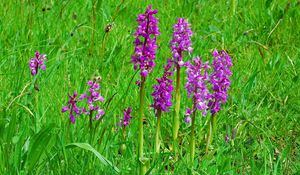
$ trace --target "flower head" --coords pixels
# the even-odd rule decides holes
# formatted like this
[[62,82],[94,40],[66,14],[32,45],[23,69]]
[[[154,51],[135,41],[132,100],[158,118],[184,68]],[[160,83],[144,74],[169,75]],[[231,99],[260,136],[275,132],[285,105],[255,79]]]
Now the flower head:
[[188,107],[186,114],[188,116],[194,112],[197,109],[202,111],[202,115],[204,116],[206,115],[208,106],[207,107],[207,102],[209,98],[209,92],[205,83],[208,79],[208,75],[207,70],[209,67],[207,62],[203,63],[202,62],[200,58],[201,57],[198,57],[194,58],[194,64],[190,63],[189,60],[186,64],[187,70],[187,82],[185,87],[187,90],[188,97],[191,98],[191,96],[196,107],[193,109],[189,109]]
[[176,64],[180,66],[180,67],[184,65],[184,63],[182,59],[184,55],[183,54],[184,51],[187,51],[189,53],[193,51],[193,49],[191,46],[191,41],[192,31],[190,27],[190,24],[183,18],[178,18],[177,22],[173,27],[173,35],[170,45],[172,51],[172,55],[174,60]]
[[47,55],[43,54],[42,55],[38,52],[35,52],[35,57],[30,59],[29,63],[29,67],[31,71],[32,76],[34,76],[38,73],[38,69],[40,69],[45,70],[46,68],[45,64],[46,56]]
[[96,103],[101,102],[105,101],[104,100],[104,97],[99,93],[100,85],[95,81],[89,80],[87,83],[87,84],[89,87],[89,88],[88,92],[85,93],[80,96],[79,100],[87,99],[86,100],[88,105],[88,109],[86,113],[89,115],[93,112],[95,111],[96,113],[95,119],[97,120],[104,115],[104,110]]
[[186,116],[186,118],[184,120],[186,124],[190,124],[192,119],[191,118],[190,116]]
[[132,109],[133,108],[129,107],[125,110],[124,109],[123,118],[120,122],[120,126],[125,127],[130,124],[130,121],[132,117],[131,115]]
[[75,117],[79,116],[83,111],[84,113],[84,109],[80,108],[78,108],[76,102],[77,104],[77,97],[78,95],[76,91],[72,94],[74,95],[69,95],[68,105],[62,107],[62,111],[63,113],[69,110],[70,110],[70,115],[69,117],[72,124],[76,123],[75,122]]
[[209,78],[209,82],[212,84],[212,88],[213,92],[211,95],[211,99],[208,105],[209,105],[212,114],[214,114],[221,110],[221,105],[222,103],[226,103],[228,95],[228,90],[230,86],[231,83],[229,77],[232,76],[232,71],[231,73],[230,67],[233,65],[230,56],[224,51],[220,51],[219,53],[216,49],[212,54],[214,58],[214,60],[212,64],[214,70]]
[[158,109],[159,110],[165,112],[169,111],[170,106],[172,106],[172,100],[171,102],[172,97],[172,93],[174,88],[172,84],[173,82],[171,78],[169,77],[173,74],[172,67],[172,60],[168,60],[167,65],[164,66],[164,73],[162,78],[158,78],[156,79],[158,84],[157,84],[153,86],[154,92],[151,94],[154,98],[154,103],[151,105],[155,110],[157,114]]
[[134,69],[140,68],[140,75],[145,78],[148,74],[152,72],[153,67],[155,66],[155,62],[154,61],[156,57],[156,52],[157,46],[156,41],[156,37],[160,34],[158,28],[158,18],[154,17],[154,15],[158,12],[157,10],[153,10],[151,5],[149,5],[144,14],[140,14],[137,19],[138,25],[138,26],[135,33],[134,32],[135,39],[134,43],[135,47],[135,53],[132,57],[131,61],[134,65]]

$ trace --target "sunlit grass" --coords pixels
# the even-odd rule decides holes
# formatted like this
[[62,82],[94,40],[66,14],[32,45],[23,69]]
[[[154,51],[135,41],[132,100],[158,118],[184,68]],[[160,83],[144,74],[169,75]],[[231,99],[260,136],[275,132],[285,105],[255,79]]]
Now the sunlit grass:
[[[139,97],[139,88],[134,84],[138,77],[130,62],[134,47],[132,35],[136,27],[136,15],[143,12],[150,2],[158,11],[159,25],[161,34],[158,38],[159,48],[154,71],[147,79],[145,103],[145,116],[148,122],[144,127],[144,153],[148,158],[153,155],[154,147],[156,118],[153,109],[149,107],[153,100],[151,93],[155,78],[163,74],[162,66],[171,55],[169,48],[173,25],[178,17],[184,17],[188,19],[194,33],[192,40],[194,49],[193,56],[200,55],[203,60],[212,60],[211,52],[215,49],[226,49],[233,59],[232,75],[232,84],[229,93],[229,100],[217,117],[217,131],[209,154],[205,156],[205,140],[210,118],[196,117],[196,147],[194,171],[203,174],[296,174],[300,172],[299,146],[300,82],[299,78],[300,64],[299,58],[300,12],[299,2],[269,1],[238,1],[233,11],[232,1],[141,1],[98,1],[96,5],[96,23],[94,29],[92,19],[92,1],[29,1],[25,0],[16,2],[7,0],[0,4],[0,130],[0,174],[115,174],[119,171],[123,174],[137,174],[137,144]],[[152,161],[149,166],[151,173],[190,174],[189,156],[187,151],[190,127],[184,123],[184,108],[192,105],[182,87],[181,94],[181,123],[179,131],[178,160],[172,154],[172,112],[162,116],[161,127],[162,143],[160,160]],[[74,125],[70,124],[68,116],[61,113],[61,108],[68,99],[67,95],[75,90],[82,94],[86,89],[86,82],[95,76],[102,76],[101,93],[106,99],[104,106],[106,113],[100,122],[95,122],[95,137],[90,141],[89,128],[89,118],[79,117]],[[39,73],[35,80],[30,74],[28,62],[35,50],[47,54],[47,70]],[[133,114],[132,124],[126,128],[127,134],[125,143],[127,148],[125,154],[120,154],[120,147],[124,142],[121,129],[115,126],[123,114],[123,109],[132,105]],[[236,131],[234,138],[227,143],[224,139],[227,134],[231,136],[232,131]],[[36,91],[31,82],[38,81],[40,91]],[[106,35],[105,28],[112,23],[112,29]],[[92,43],[92,31],[96,32]],[[101,49],[105,38],[105,48]],[[187,80],[181,78],[182,84]]]

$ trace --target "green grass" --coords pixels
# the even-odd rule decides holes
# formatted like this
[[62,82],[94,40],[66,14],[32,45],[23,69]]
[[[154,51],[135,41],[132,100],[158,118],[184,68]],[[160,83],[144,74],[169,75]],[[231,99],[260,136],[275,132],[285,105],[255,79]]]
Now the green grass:
[[[149,106],[152,102],[151,92],[156,77],[162,74],[162,66],[171,55],[168,44],[171,39],[172,27],[178,17],[188,18],[194,33],[192,40],[194,49],[193,56],[199,55],[205,60],[212,60],[211,52],[214,48],[227,50],[233,58],[233,69],[232,84],[229,94],[229,101],[217,115],[218,127],[210,154],[205,156],[205,140],[210,117],[204,118],[197,116],[196,127],[196,158],[193,173],[202,174],[300,174],[300,168],[300,117],[300,82],[299,78],[300,66],[299,58],[300,54],[300,3],[294,0],[274,1],[270,0],[238,1],[234,7],[233,1],[198,1],[194,0],[146,1],[99,1],[95,6],[97,23],[93,23],[93,1],[31,1],[27,0],[15,1],[5,0],[0,5],[0,140],[0,174],[117,174],[137,174],[137,143],[138,121],[134,119],[132,123],[127,129],[126,151],[123,155],[119,154],[119,148],[124,143],[121,130],[114,127],[126,107],[133,106],[133,116],[138,116],[138,108],[139,88],[133,84],[138,78],[130,62],[133,51],[133,33],[137,25],[135,21],[137,14],[142,13],[150,2],[158,11],[159,25],[161,34],[158,38],[159,46],[155,69],[146,82],[145,115],[148,122],[144,127],[145,145],[144,154],[150,159],[154,150],[155,126],[156,121],[153,110]],[[67,114],[61,114],[61,107],[67,102],[68,94],[75,90],[82,94],[85,90],[87,81],[94,76],[102,76],[101,91],[106,100],[105,107],[106,114],[101,121],[93,123],[96,127],[94,139],[90,140],[88,117],[79,117],[75,125],[70,125]],[[180,154],[177,162],[168,148],[172,145],[172,130],[171,124],[173,112],[162,115],[162,157],[156,162],[151,161],[150,168],[152,174],[191,174],[187,151],[190,127],[182,122],[179,136],[182,143],[178,148]],[[36,79],[32,78],[27,63],[36,50],[47,54],[47,70],[39,73]],[[185,107],[191,105],[191,101],[186,99],[186,93],[182,88],[181,117],[182,121]],[[226,143],[223,138],[235,128],[237,132],[234,140]],[[113,27],[105,38],[105,26],[113,22]],[[32,84],[33,80],[38,82],[40,91],[35,91]],[[101,48],[106,37],[105,49]]]

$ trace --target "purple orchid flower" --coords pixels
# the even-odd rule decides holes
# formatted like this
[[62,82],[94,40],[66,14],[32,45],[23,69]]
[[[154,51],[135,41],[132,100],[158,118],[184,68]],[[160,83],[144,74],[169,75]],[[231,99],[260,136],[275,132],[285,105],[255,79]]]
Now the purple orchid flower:
[[77,97],[78,95],[76,91],[74,91],[73,95],[69,95],[68,105],[62,107],[62,111],[63,113],[69,110],[70,110],[69,117],[72,124],[74,124],[77,116],[78,116],[84,112],[85,110],[81,108],[78,108],[76,103],[78,102]]
[[139,65],[140,70],[140,75],[144,78],[148,76],[148,74],[152,72],[153,67],[155,66],[155,62],[154,61],[156,57],[156,51],[157,47],[156,38],[160,33],[159,34],[158,23],[158,18],[154,17],[154,15],[158,12],[157,10],[153,10],[151,5],[149,5],[144,14],[142,14],[138,15],[137,21],[139,24],[134,34],[135,38],[134,44],[135,46],[135,53],[132,57],[132,58],[131,62],[135,65],[134,66],[135,71]]
[[224,51],[220,51],[219,53],[216,49],[212,54],[214,58],[214,60],[212,64],[213,68],[213,72],[209,78],[209,82],[212,84],[212,88],[213,92],[211,95],[211,100],[210,100],[208,105],[213,116],[216,113],[221,110],[221,105],[222,103],[226,103],[228,96],[228,90],[230,86],[231,82],[229,78],[232,74],[230,67],[233,65],[230,56]]
[[157,113],[158,110],[159,111],[168,112],[170,107],[172,106],[172,93],[174,89],[173,84],[172,85],[173,81],[170,77],[172,75],[173,75],[172,67],[173,63],[172,60],[168,60],[167,65],[164,66],[164,73],[162,78],[158,78],[156,79],[158,84],[157,84],[153,86],[154,92],[150,95],[152,95],[154,99],[154,103],[150,106],[153,107]]
[[32,76],[35,76],[38,72],[39,69],[45,70],[46,68],[45,62],[46,58],[46,55],[44,54],[40,54],[39,52],[35,52],[35,57],[30,59],[29,63],[29,67],[31,71]]

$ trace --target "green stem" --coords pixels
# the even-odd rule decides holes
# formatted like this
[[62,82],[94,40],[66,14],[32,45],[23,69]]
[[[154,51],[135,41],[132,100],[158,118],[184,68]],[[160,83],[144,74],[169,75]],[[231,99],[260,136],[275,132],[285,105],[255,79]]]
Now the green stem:
[[90,110],[89,121],[89,125],[91,133],[92,131],[92,118],[93,112],[94,111]]
[[231,6],[232,10],[232,16],[235,15],[236,11],[237,1],[236,0],[232,0],[231,4],[232,8]]
[[[191,131],[190,146],[190,159],[191,165],[193,168],[194,163],[195,151],[195,123],[196,109],[192,114],[192,120]],[[194,106],[193,109],[195,109],[196,105],[194,102]]]
[[209,148],[209,147],[211,144],[213,140],[213,136],[216,130],[216,119],[215,115],[212,115],[211,117],[208,133],[208,135],[206,147],[206,154],[208,154]]
[[39,129],[39,119],[38,121],[39,115],[39,106],[38,99],[39,101],[38,96],[38,94],[35,94],[35,102],[36,110],[36,114],[34,118],[35,131],[36,133]]
[[125,153],[126,149],[126,143],[125,145],[126,139],[126,133],[125,126],[123,126],[122,131],[122,132],[124,143],[122,143],[120,150],[122,155]]
[[217,123],[216,116],[214,115],[212,115],[212,128],[213,126],[212,130],[215,135],[216,132],[216,121]]
[[142,161],[143,159],[143,125],[144,109],[144,105],[145,87],[145,79],[146,78],[142,77],[140,91],[140,108],[139,123],[138,130],[139,128],[138,139],[138,154],[140,166],[140,175],[144,175],[146,171],[146,167],[143,163]]
[[93,126],[93,124],[92,121],[93,123],[92,119],[93,121],[92,114],[93,116],[93,112],[94,111],[90,110],[89,121],[90,135],[90,141],[91,145],[94,137]]
[[[175,112],[173,127],[173,137],[174,141],[176,141],[178,137],[179,124],[180,124],[179,118],[180,104],[180,67],[178,64],[177,66],[176,80],[175,97],[176,101]],[[174,148],[175,150],[175,147]]]
[[161,118],[161,110],[158,110],[157,113],[157,121],[156,130],[155,145],[155,150],[156,156],[158,156],[160,152],[160,146],[161,142],[160,137],[161,133],[160,135]]

